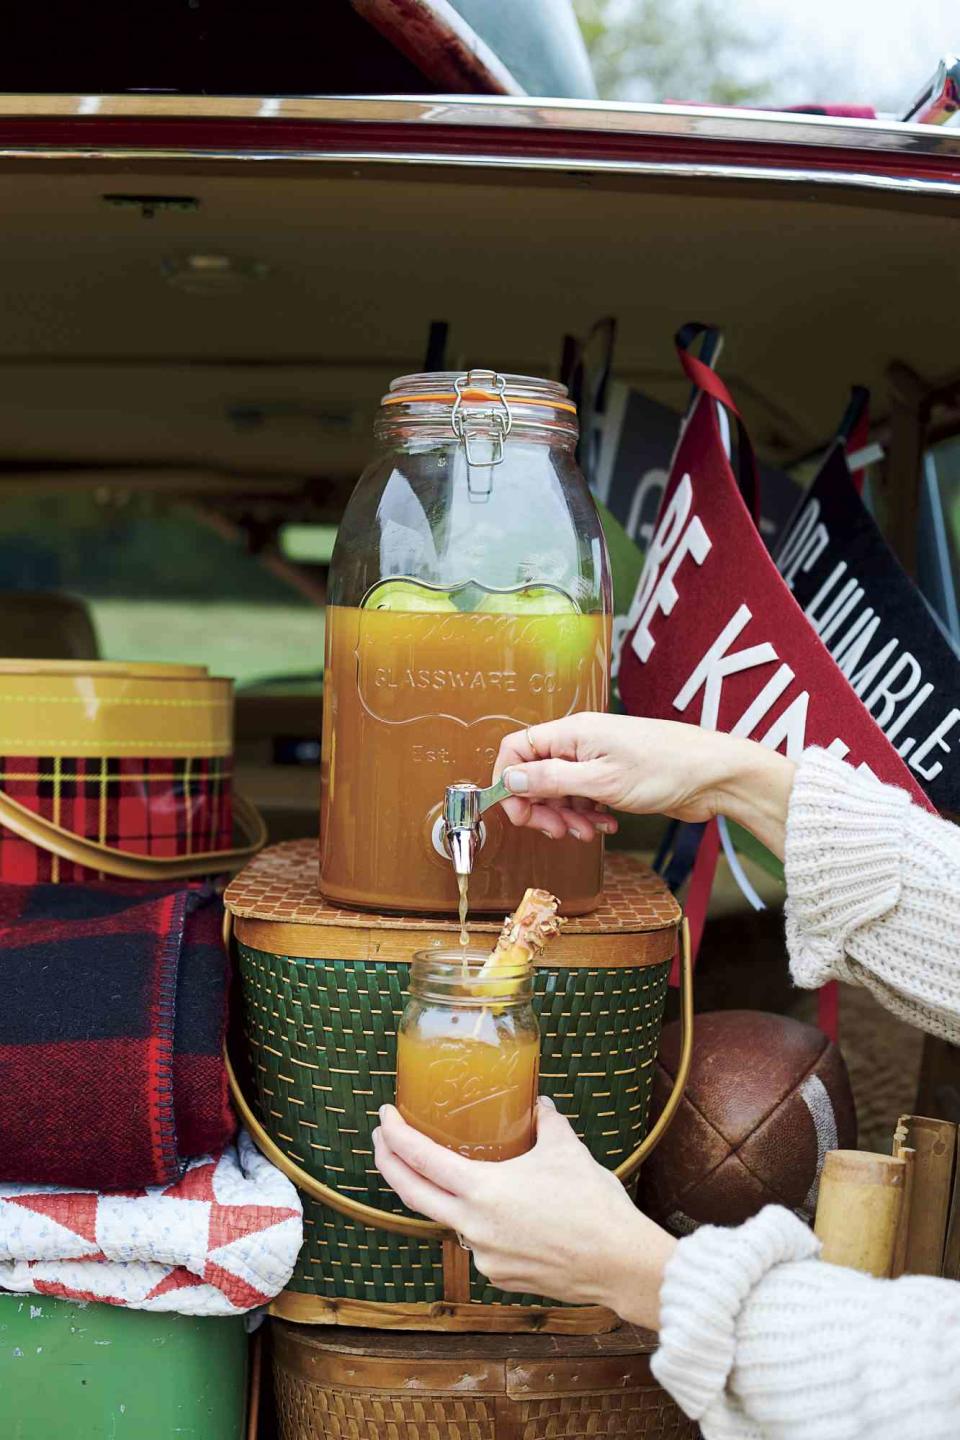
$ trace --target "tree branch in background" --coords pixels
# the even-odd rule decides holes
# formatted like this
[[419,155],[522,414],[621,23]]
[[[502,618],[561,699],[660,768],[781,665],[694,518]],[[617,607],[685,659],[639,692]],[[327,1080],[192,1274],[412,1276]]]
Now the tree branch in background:
[[777,77],[766,68],[765,57],[778,47],[770,45],[770,35],[756,34],[730,17],[730,7],[721,0],[575,0],[575,7],[595,74],[600,95],[610,99],[660,101],[673,100],[730,105],[762,102],[773,98]]

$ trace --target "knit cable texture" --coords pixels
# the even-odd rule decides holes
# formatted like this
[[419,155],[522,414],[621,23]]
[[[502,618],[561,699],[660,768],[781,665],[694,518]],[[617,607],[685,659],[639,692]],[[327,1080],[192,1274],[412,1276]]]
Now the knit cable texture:
[[914,806],[907,793],[862,774],[821,750],[807,750],[797,770],[787,821],[785,868],[787,885],[786,930],[791,972],[799,987],[815,988],[834,978],[866,986],[885,1007],[918,1028],[960,1044],[960,832],[951,824]]
[[736,1361],[738,1321],[747,1298],[773,1266],[815,1255],[818,1244],[806,1226],[787,1211],[771,1206],[735,1229],[703,1226],[679,1244],[667,1267],[661,1290],[660,1346],[651,1363],[654,1374],[690,1417],[699,1421],[706,1435],[711,1425],[716,1436],[762,1436],[763,1432],[750,1424],[727,1385]]
[[667,1267],[661,1294],[661,1344],[651,1363],[655,1375],[691,1418],[698,1419],[705,1440],[946,1440],[960,1435],[960,1284],[924,1277],[878,1280],[816,1259],[817,1242],[801,1221],[781,1207],[768,1207],[744,1225],[728,1229],[704,1227],[681,1241]]

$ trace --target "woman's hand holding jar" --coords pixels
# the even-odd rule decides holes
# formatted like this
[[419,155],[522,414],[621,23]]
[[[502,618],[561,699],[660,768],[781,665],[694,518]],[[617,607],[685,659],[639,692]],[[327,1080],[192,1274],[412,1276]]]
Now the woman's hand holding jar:
[[374,1132],[375,1158],[379,1171],[409,1208],[427,1215],[457,1233],[473,1253],[477,1269],[498,1288],[519,1294],[547,1295],[572,1303],[604,1305],[628,1321],[653,1329],[659,1323],[659,1294],[664,1268],[678,1243],[635,1208],[619,1180],[595,1161],[550,1100],[540,1098],[537,1143],[526,1155],[499,1163],[469,1160],[439,1145],[406,1124],[394,1106],[382,1107],[380,1128]]

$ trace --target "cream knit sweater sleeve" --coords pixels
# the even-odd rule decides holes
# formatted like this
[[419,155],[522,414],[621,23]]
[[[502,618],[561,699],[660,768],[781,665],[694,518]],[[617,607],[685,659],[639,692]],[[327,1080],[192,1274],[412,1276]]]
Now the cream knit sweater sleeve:
[[[817,1242],[806,1226],[786,1210],[770,1206],[746,1224],[730,1229],[704,1227],[681,1241],[667,1268],[661,1294],[661,1344],[653,1360],[653,1371],[690,1417],[699,1420],[705,1440],[937,1440],[960,1436],[960,1284],[918,1276],[884,1282],[818,1261]],[[833,977],[865,986],[889,1009],[930,1032],[960,1043],[960,830],[914,806],[906,793],[865,777],[822,751],[810,750],[799,765],[789,807],[786,845],[787,935],[792,975],[800,986],[817,987]]]
[[820,750],[807,750],[798,767],[789,805],[786,838],[786,927],[791,973],[799,986],[813,989],[834,978],[868,987],[883,1005],[917,1027],[960,1044],[960,829],[913,804],[905,791],[879,783]]
[[788,1210],[770,1206],[745,1224],[729,1229],[705,1226],[681,1241],[669,1263],[662,1288],[660,1347],[651,1361],[654,1374],[688,1415],[699,1421],[705,1440],[955,1440],[960,1433],[960,1283],[923,1277],[880,1280],[819,1261],[815,1236]]

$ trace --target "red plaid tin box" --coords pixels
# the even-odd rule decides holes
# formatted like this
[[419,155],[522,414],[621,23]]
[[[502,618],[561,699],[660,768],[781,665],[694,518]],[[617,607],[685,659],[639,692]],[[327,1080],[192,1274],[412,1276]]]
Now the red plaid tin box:
[[[232,792],[233,681],[209,675],[205,667],[133,663],[0,660],[0,883],[81,882],[106,874],[132,879],[164,879],[236,868],[263,843],[262,824],[248,806],[237,807]],[[249,842],[236,851],[230,848],[234,817],[244,822]]]

